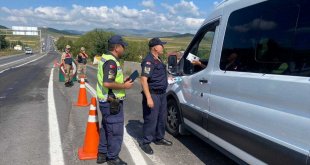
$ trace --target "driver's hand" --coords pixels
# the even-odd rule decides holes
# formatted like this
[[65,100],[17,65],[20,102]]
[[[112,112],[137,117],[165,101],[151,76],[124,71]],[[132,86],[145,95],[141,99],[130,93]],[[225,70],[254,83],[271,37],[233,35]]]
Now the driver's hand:
[[201,62],[198,60],[194,60],[191,62],[193,65],[197,65],[201,66]]

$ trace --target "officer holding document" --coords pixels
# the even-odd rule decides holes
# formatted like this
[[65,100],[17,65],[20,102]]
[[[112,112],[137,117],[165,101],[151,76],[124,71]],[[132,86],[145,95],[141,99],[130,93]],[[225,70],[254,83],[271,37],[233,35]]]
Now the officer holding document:
[[142,140],[139,144],[141,148],[145,153],[149,154],[153,154],[153,151],[150,145],[151,142],[153,142],[157,145],[162,145],[171,146],[173,143],[165,139],[164,140],[165,131],[165,127],[167,111],[167,106],[166,91],[168,84],[166,66],[163,62],[159,56],[163,54],[164,47],[163,45],[167,43],[162,41],[158,38],[154,38],[149,41],[149,45],[150,53],[143,60],[141,64],[142,70],[141,79],[140,79],[143,90],[142,93],[142,103],[144,124],[143,125],[143,136]]

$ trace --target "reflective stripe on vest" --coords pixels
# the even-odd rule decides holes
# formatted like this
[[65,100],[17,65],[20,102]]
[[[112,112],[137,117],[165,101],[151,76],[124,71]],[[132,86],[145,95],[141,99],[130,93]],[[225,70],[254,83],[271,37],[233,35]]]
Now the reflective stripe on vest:
[[[108,93],[109,89],[103,86],[103,76],[104,78],[103,66],[106,61],[111,60],[115,61],[117,65],[117,72],[115,80],[115,82],[120,84],[124,83],[124,78],[123,74],[122,69],[119,62],[117,61],[113,55],[107,55],[103,54],[101,59],[98,63],[97,84],[97,96],[100,101],[106,101],[108,96]],[[124,99],[125,95],[125,90],[123,89],[119,89],[121,90],[112,90],[116,98],[120,99]]]

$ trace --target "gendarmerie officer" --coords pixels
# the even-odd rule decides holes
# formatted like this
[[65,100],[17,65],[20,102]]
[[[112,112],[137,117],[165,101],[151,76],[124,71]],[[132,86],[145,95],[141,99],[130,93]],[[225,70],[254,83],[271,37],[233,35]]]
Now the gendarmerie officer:
[[62,60],[62,65],[64,66],[65,74],[65,86],[68,87],[73,86],[72,75],[72,65],[73,61],[72,54],[70,52],[71,47],[70,45],[66,45],[65,50],[66,51],[62,53],[61,62]]
[[143,125],[143,136],[142,140],[139,145],[144,152],[148,154],[153,154],[153,151],[149,143],[153,142],[157,145],[165,145],[169,146],[173,143],[165,139],[164,140],[165,130],[165,124],[167,112],[167,108],[166,91],[168,85],[167,76],[166,66],[163,62],[159,56],[163,54],[164,47],[163,45],[167,43],[162,41],[158,38],[152,38],[149,42],[150,53],[143,60],[141,64],[142,69],[141,78],[141,84],[143,89],[142,94],[142,103],[144,124]]
[[122,56],[127,45],[123,40],[121,36],[116,35],[111,37],[108,41],[108,48],[110,53],[102,55],[102,59],[98,64],[98,71],[97,76],[98,80],[97,87],[97,95],[99,103],[99,107],[102,115],[102,126],[100,130],[100,140],[99,144],[98,151],[97,163],[100,164],[106,162],[110,165],[126,165],[127,163],[120,159],[118,156],[120,152],[123,139],[124,126],[124,122],[123,101],[125,97],[125,89],[129,89],[133,86],[133,82],[130,80],[124,82],[124,78],[122,70],[119,59]]

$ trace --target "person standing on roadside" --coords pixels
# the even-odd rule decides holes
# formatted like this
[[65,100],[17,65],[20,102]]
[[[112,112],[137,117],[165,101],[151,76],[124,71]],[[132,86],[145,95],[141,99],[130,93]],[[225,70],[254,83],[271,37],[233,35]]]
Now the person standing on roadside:
[[65,49],[65,53],[64,51],[61,58],[61,61],[65,71],[65,86],[68,87],[73,86],[72,77],[72,62],[73,64],[72,54],[70,52],[71,47],[70,45],[66,45]]
[[142,94],[142,103],[144,124],[143,125],[143,136],[142,141],[138,144],[144,152],[148,154],[153,154],[153,151],[150,145],[151,142],[153,142],[157,145],[162,145],[171,146],[173,143],[165,139],[164,140],[165,130],[165,124],[167,112],[167,108],[166,91],[168,84],[168,80],[167,75],[166,66],[163,62],[159,56],[163,54],[164,47],[163,45],[167,43],[162,41],[158,38],[154,38],[149,41],[149,46],[150,52],[143,60],[141,64],[142,70],[141,77],[140,81],[143,89]]
[[100,140],[98,150],[97,164],[101,164],[106,162],[110,165],[126,165],[127,163],[120,159],[119,156],[123,139],[124,127],[124,121],[123,102],[125,98],[125,89],[129,89],[133,86],[133,82],[127,77],[124,82],[124,77],[122,69],[119,60],[122,56],[124,52],[127,45],[123,40],[121,36],[116,35],[111,37],[108,41],[108,47],[109,53],[103,54],[101,59],[98,64],[97,83],[97,95],[99,104],[99,108],[101,112],[102,116],[102,125],[100,131]]
[[88,82],[86,75],[87,62],[88,54],[87,55],[84,47],[81,47],[80,52],[77,57],[78,67],[77,73],[78,77],[78,81],[80,84],[81,77],[84,77],[86,83],[87,82]]

